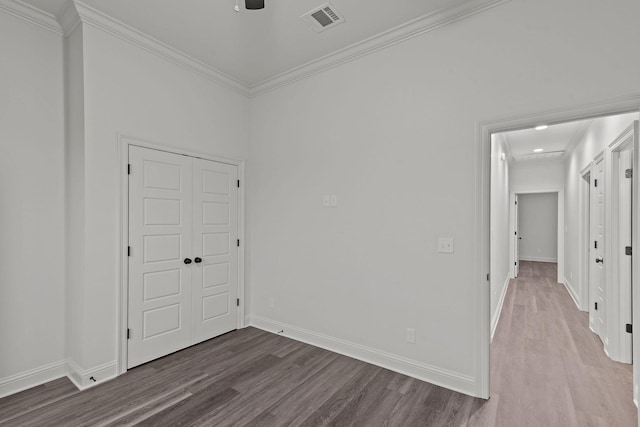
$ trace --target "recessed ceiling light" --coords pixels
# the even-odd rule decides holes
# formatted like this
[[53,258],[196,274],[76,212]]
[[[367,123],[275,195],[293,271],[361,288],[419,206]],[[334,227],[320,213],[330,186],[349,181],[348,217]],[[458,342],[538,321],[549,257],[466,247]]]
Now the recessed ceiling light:
[[548,125],[539,125],[535,127],[535,130],[544,130],[548,128]]
[[535,153],[539,153],[544,151],[544,149],[540,148],[535,149],[533,150]]

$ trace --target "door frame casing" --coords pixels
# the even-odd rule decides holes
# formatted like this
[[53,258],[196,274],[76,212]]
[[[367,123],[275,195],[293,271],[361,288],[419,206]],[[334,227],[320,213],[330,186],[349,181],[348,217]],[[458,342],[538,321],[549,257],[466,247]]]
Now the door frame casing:
[[117,137],[118,175],[120,179],[120,188],[117,194],[116,206],[119,214],[117,222],[119,229],[117,237],[117,256],[118,284],[116,288],[117,305],[116,328],[117,376],[127,372],[127,361],[128,357],[127,346],[128,310],[128,255],[127,250],[129,238],[129,223],[128,219],[129,207],[128,180],[128,155],[130,146],[135,146],[232,165],[238,167],[238,178],[241,184],[238,190],[238,238],[241,242],[238,254],[238,297],[241,303],[238,308],[237,329],[246,328],[245,309],[246,302],[245,293],[245,190],[245,161],[218,156],[200,152],[195,152],[171,145],[156,143],[118,133]]
[[[619,168],[617,163],[621,152],[634,149],[634,142],[633,138],[635,125],[635,121],[612,141],[605,149],[605,164],[606,214],[605,223],[607,239],[605,246],[605,260],[609,260],[609,267],[606,271],[607,285],[607,311],[608,339],[607,352],[613,360],[624,363],[632,363],[627,355],[631,350],[625,341],[626,331],[622,329],[622,312],[621,304],[622,300],[619,286],[615,286],[619,281],[621,254],[620,256],[619,202],[619,188],[620,183]],[[631,161],[633,170],[633,158]]]
[[[640,93],[629,96],[598,101],[589,104],[569,106],[546,111],[542,111],[478,122],[476,126],[476,142],[474,146],[474,176],[477,177],[475,184],[475,216],[473,240],[473,270],[474,284],[471,298],[478,303],[473,305],[473,325],[474,367],[476,382],[476,396],[487,399],[490,397],[490,344],[491,334],[490,285],[488,273],[490,269],[490,196],[491,174],[491,134],[534,127],[541,123],[554,124],[605,116],[640,111]],[[640,305],[634,304],[634,323],[640,324]],[[640,264],[634,259],[633,270],[635,284]],[[639,352],[634,352],[634,367],[640,364]],[[640,247],[637,243],[638,237],[634,234],[632,245]],[[634,189],[634,196],[638,195],[637,185]],[[640,155],[634,152],[634,161]],[[634,292],[634,298],[639,296]]]
[[580,309],[589,313],[591,292],[590,289],[590,265],[589,261],[591,252],[590,202],[590,193],[591,173],[593,166],[593,160],[580,172],[580,187],[579,202],[581,211],[579,219],[579,244],[578,267],[579,286],[581,294]]

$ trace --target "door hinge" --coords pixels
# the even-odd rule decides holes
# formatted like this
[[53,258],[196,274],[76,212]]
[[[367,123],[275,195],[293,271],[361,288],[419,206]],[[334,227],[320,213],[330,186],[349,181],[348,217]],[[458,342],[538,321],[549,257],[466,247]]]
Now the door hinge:
[[487,281],[490,281],[490,275],[491,274],[487,273],[486,278]]
[[238,297],[236,301],[237,305],[238,307],[240,304],[240,300]]
[[237,239],[237,247],[240,247],[240,241],[241,240]]
[[127,339],[130,339],[131,337],[131,331],[128,327],[127,332]]
[[594,242],[594,248],[597,249],[598,245],[597,243],[599,242],[595,241]]
[[514,266],[517,266],[517,262],[514,262]]
[[240,188],[240,180],[237,180],[237,188]]
[[132,174],[131,173],[131,164],[128,164],[128,175]]
[[519,204],[518,203],[517,199],[515,202],[515,205]]
[[514,235],[517,235],[517,231],[516,232],[515,230]]
[[628,333],[632,333],[632,324],[626,324],[626,332]]
[[630,246],[626,246],[625,249],[625,255],[631,256],[632,254],[632,247]]
[[597,187],[598,185],[598,180],[596,179],[594,179],[594,187]]
[[593,303],[595,304],[595,310],[598,310],[598,303],[597,302]]
[[131,256],[131,248],[132,247],[128,246],[128,256]]
[[633,170],[631,169],[626,169],[625,172],[625,178],[632,178],[633,176]]

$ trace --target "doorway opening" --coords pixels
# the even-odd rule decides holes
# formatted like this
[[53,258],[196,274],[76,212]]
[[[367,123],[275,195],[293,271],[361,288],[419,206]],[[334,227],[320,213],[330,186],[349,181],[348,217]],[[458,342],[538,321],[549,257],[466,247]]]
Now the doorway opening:
[[[590,246],[594,227],[600,227],[603,234],[609,233],[609,239],[602,238],[601,249],[609,255],[626,239],[625,248],[638,238],[631,235],[632,210],[637,202],[637,186],[630,177],[626,183],[621,181],[625,173],[637,163],[638,152],[633,150],[635,136],[631,135],[639,117],[636,106],[633,113],[611,114],[617,111],[603,111],[599,114],[574,115],[575,111],[565,113],[564,117],[534,117],[527,123],[525,119],[486,125],[485,147],[490,154],[489,171],[484,178],[489,177],[489,231],[486,236],[489,248],[490,284],[486,305],[489,322],[488,337],[492,337],[496,327],[500,330],[499,320],[502,308],[509,300],[521,298],[518,304],[542,312],[544,303],[556,304],[556,308],[570,305],[587,327],[591,325],[590,301],[594,296],[592,280],[596,273],[590,264],[603,264]],[[537,263],[554,260],[552,256],[546,256],[542,247],[534,248],[539,254],[529,252],[523,256],[522,238],[527,238],[522,232],[522,219],[515,207],[516,198],[521,208],[523,194],[554,194],[558,209],[556,227],[557,275],[549,285],[557,294],[564,293],[567,301],[559,303],[543,300],[541,296],[524,293],[510,297],[506,292],[518,278],[519,259]],[[609,329],[623,319],[631,325],[634,312],[639,304],[632,304],[632,290],[638,280],[632,281],[631,257],[623,258],[620,250],[605,263],[610,265],[610,271],[602,268],[603,286],[601,317]],[[534,131],[534,127],[544,122],[550,130],[556,125],[574,125],[573,137],[566,139],[564,149],[554,150],[536,146],[527,147],[530,164],[518,171],[518,163],[525,163],[515,158],[524,154],[514,154],[513,145],[508,143],[510,132],[528,130],[543,135],[542,130]],[[597,208],[604,219],[595,226],[592,185],[595,181],[598,150],[607,153],[602,158],[601,203]],[[606,338],[611,342],[616,342],[616,348],[628,349],[629,355],[634,344],[625,322],[625,337],[618,330]],[[623,144],[620,129],[629,131]],[[490,378],[487,371],[486,392],[488,398]],[[523,330],[532,347],[535,340]],[[621,281],[625,276],[628,284],[626,289]],[[522,183],[525,174],[531,181]],[[491,365],[492,378],[496,369]],[[554,347],[558,348],[562,345],[558,341]],[[634,386],[634,399],[638,388]],[[554,138],[545,138],[550,143]],[[553,154],[542,158],[545,153]],[[627,364],[634,359],[630,356]]]

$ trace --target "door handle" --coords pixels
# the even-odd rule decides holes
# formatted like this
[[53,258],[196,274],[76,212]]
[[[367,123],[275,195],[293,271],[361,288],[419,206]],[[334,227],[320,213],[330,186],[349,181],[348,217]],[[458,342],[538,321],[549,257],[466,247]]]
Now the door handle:
[[192,260],[189,258],[185,258],[184,260],[184,264],[188,264],[187,265],[192,263]]
[[518,240],[522,240],[522,237],[518,237]]
[[595,262],[598,263],[603,263],[603,258],[601,257],[599,257],[595,259]]
[[194,262],[197,263],[201,263],[202,261],[203,260],[199,257],[195,257],[197,258],[194,258]]

